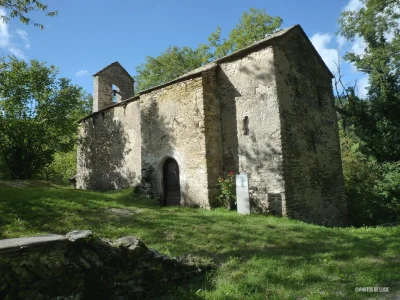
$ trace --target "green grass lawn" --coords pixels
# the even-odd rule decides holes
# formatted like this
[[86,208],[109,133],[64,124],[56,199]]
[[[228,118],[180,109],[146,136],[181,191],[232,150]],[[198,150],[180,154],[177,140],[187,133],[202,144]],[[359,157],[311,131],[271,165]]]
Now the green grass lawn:
[[[100,193],[53,186],[33,184],[23,187],[13,187],[0,183],[0,239],[51,233],[63,234],[76,229],[91,229],[97,236],[113,239],[128,235],[135,235],[152,247],[164,254],[174,256],[189,254],[202,257],[215,263],[216,269],[184,288],[177,288],[173,294],[178,298],[203,299],[373,299],[384,296],[376,293],[355,293],[355,287],[390,287],[390,293],[385,295],[392,299],[400,299],[400,228],[326,228],[283,218],[261,215],[242,216],[224,209],[209,211],[198,209],[171,207],[160,207],[152,200],[133,196],[129,190]],[[123,214],[111,208],[124,209]]]

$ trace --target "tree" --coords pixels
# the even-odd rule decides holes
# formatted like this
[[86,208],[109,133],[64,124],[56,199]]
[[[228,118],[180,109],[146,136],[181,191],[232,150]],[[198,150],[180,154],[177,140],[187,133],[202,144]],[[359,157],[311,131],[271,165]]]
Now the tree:
[[44,12],[46,16],[52,17],[57,15],[58,11],[48,11],[48,6],[41,1],[35,0],[0,0],[0,8],[3,7],[10,10],[10,18],[4,15],[0,15],[0,19],[7,23],[11,18],[17,18],[24,24],[33,24],[33,26],[43,29],[44,27],[42,24],[34,22],[28,15],[31,11],[40,11]]
[[65,152],[71,150],[75,143],[77,127],[76,121],[88,112],[86,101],[89,96],[85,95],[80,87],[71,84],[69,79],[63,78],[57,78],[58,70],[55,66],[48,67],[42,62],[32,60],[29,64],[14,57],[0,60],[0,154],[7,165],[10,177],[14,179],[29,179],[52,161],[53,154],[57,152]]
[[345,189],[347,201],[348,219],[349,225],[358,226],[366,226],[377,225],[385,223],[400,222],[400,162],[394,162],[378,163],[376,159],[372,156],[368,156],[360,151],[363,143],[352,131],[351,125],[347,133],[340,129],[340,137],[343,167],[343,172],[345,184]]
[[135,78],[136,82],[136,91],[140,91],[151,87],[156,86],[174,79],[187,72],[199,67],[208,62],[211,56],[208,52],[208,48],[204,46],[199,46],[199,48],[195,50],[189,47],[181,47],[173,46],[175,47],[170,47],[160,55],[154,58],[150,56],[146,57],[146,62],[137,67],[136,70],[138,74]]
[[365,43],[365,48],[362,54],[350,52],[345,55],[345,59],[353,63],[359,71],[366,73],[369,78],[369,87],[367,96],[364,100],[356,96],[355,87],[344,86],[341,81],[340,68],[335,83],[342,88],[343,93],[339,93],[337,88],[338,110],[342,118],[340,124],[345,131],[341,131],[341,139],[344,176],[350,224],[357,226],[396,222],[400,221],[400,72],[399,68],[400,62],[400,22],[399,18],[400,4],[397,0],[359,0],[364,4],[362,8],[356,11],[347,11],[343,12],[339,21],[341,34],[349,40],[362,39]]
[[216,30],[208,39],[210,46],[214,48],[213,54],[213,58],[219,58],[246,47],[266,37],[266,35],[274,33],[281,27],[283,20],[279,17],[273,17],[268,15],[265,10],[250,8],[249,12],[244,12],[235,27],[229,34],[228,39],[223,39],[221,42],[221,28],[218,26]]
[[221,40],[221,28],[218,26],[216,31],[209,36],[208,40],[209,44],[201,44],[195,49],[188,47],[170,47],[160,55],[156,57],[146,57],[146,62],[136,68],[137,73],[136,80],[136,90],[140,91],[170,81],[180,76],[213,60],[250,45],[259,40],[264,38],[268,34],[274,33],[282,24],[282,19],[279,17],[271,17],[263,10],[251,8],[249,12],[244,13],[236,26],[230,33],[228,39]]
[[369,87],[367,99],[362,100],[354,96],[348,98],[348,104],[342,112],[354,126],[355,133],[359,136],[364,143],[363,152],[372,155],[380,162],[390,161],[394,162],[400,160],[400,13],[400,3],[396,0],[361,0],[364,6],[359,11],[347,11],[343,12],[339,21],[341,34],[348,39],[362,38],[365,42],[366,46],[362,55],[350,52],[345,55],[345,59],[353,63],[358,70],[369,75]]

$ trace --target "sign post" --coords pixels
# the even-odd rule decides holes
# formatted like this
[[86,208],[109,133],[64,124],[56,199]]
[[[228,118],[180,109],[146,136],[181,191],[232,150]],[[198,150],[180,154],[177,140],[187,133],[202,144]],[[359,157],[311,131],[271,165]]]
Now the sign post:
[[236,189],[237,210],[239,214],[246,214],[246,215],[250,214],[250,204],[248,184],[248,175],[246,174],[237,174],[236,176],[235,174],[236,188]]

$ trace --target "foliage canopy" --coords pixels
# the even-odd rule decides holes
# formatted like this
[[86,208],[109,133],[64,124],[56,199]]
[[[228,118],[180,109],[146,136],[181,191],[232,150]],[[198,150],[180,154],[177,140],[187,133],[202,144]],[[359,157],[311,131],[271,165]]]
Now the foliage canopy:
[[361,100],[352,93],[349,93],[348,104],[341,112],[354,126],[355,131],[365,144],[362,149],[365,153],[372,155],[380,162],[400,160],[400,2],[391,0],[361,0],[364,5],[359,11],[344,11],[339,21],[341,34],[348,39],[352,40],[359,38],[365,40],[365,48],[362,54],[351,52],[346,54],[345,59],[354,64],[358,70],[369,75],[369,87],[367,99]]
[[267,14],[265,10],[253,8],[250,8],[249,12],[244,12],[235,27],[229,34],[227,39],[221,39],[221,28],[218,26],[215,32],[211,34],[208,40],[211,47],[212,58],[217,59],[244,48],[266,37],[266,35],[276,32],[281,26],[283,21],[281,17],[273,17]]
[[11,178],[18,179],[30,178],[52,161],[52,157],[55,152],[63,152],[71,150],[76,138],[77,120],[89,111],[88,95],[83,93],[81,88],[71,84],[69,79],[63,78],[57,78],[58,70],[55,66],[46,66],[45,63],[34,60],[29,63],[10,56],[9,59],[0,59],[0,153],[8,168]]
[[224,56],[248,46],[257,41],[264,38],[268,34],[274,33],[282,25],[282,19],[279,17],[273,17],[268,15],[265,10],[251,8],[248,12],[244,12],[235,28],[229,34],[228,39],[221,39],[221,28],[217,27],[216,31],[209,36],[208,40],[209,44],[201,44],[195,49],[188,47],[179,47],[175,46],[171,47],[156,57],[146,57],[145,62],[136,68],[137,76],[135,76],[136,84],[136,91],[141,91],[161,84],[172,80],[213,60]]
[[146,62],[136,68],[138,75],[136,78],[136,90],[139,91],[144,90],[151,87],[156,86],[174,79],[208,62],[211,56],[208,52],[207,47],[201,46],[197,49],[193,49],[189,47],[181,47],[173,46],[175,47],[170,47],[160,55],[156,57],[146,57]]
[[4,15],[0,15],[0,21],[7,22],[12,18],[18,18],[23,24],[30,25],[30,24],[43,30],[44,26],[43,25],[32,20],[28,15],[31,11],[39,11],[43,12],[47,16],[52,17],[57,15],[59,13],[56,11],[49,11],[48,6],[41,1],[37,0],[0,0],[0,8],[3,7],[11,11],[9,17]]
[[343,12],[339,21],[340,28],[339,33],[349,40],[361,39],[366,43],[362,54],[350,52],[345,55],[345,59],[355,65],[358,70],[368,75],[369,81],[368,93],[366,99],[361,99],[355,95],[354,88],[349,88],[346,93],[347,97],[338,110],[341,115],[344,130],[341,134],[343,168],[350,224],[358,226],[394,222],[400,221],[400,68],[400,1],[386,0],[361,0],[362,6],[359,10]]

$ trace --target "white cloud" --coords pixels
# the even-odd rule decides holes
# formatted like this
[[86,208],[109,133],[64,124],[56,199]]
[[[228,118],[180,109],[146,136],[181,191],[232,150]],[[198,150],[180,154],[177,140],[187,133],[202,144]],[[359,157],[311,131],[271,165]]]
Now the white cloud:
[[312,36],[310,40],[318,52],[321,56],[325,63],[332,72],[336,72],[336,64],[338,60],[338,54],[337,49],[333,48],[329,48],[329,46],[328,46],[332,40],[333,36],[331,34],[327,33],[321,34],[322,33],[317,33]]
[[346,38],[340,35],[339,34],[336,38],[336,41],[338,45],[339,49],[341,49],[345,46],[347,42]]
[[[362,55],[365,53],[365,49],[366,45],[364,39],[359,36],[356,36],[352,42],[352,44],[349,49],[357,55]],[[343,11],[349,11],[349,10],[353,11],[357,11],[364,7],[364,3],[360,0],[350,0],[347,4],[343,9]],[[337,41],[341,49],[344,44],[345,46],[345,43],[343,43],[344,37],[340,36],[338,36]]]
[[364,39],[358,36],[356,36],[353,43],[351,47],[351,49],[355,54],[359,55],[363,55],[365,52],[366,43],[365,43]]
[[[310,39],[312,43],[326,64],[333,74],[337,74],[338,51],[343,52],[351,51],[361,55],[365,52],[365,44],[364,40],[360,38],[356,38],[353,43],[349,42],[342,36],[338,36],[334,40],[334,35],[329,33],[318,33],[313,35]],[[340,62],[341,66],[341,74],[345,85],[354,86],[357,76],[358,78],[356,85],[356,93],[361,98],[365,98],[367,95],[367,89],[369,86],[368,75],[359,73],[354,65],[345,61],[343,58]]]
[[17,47],[11,46],[6,49],[13,55],[20,59],[21,59],[25,60],[26,58],[26,57],[23,51]]
[[[400,20],[398,20],[396,21],[397,25],[397,28],[393,28],[390,32],[384,34],[384,35],[388,42],[392,42],[395,36],[395,32],[396,30],[400,30]],[[400,6],[399,8],[395,8],[394,11],[395,14],[400,15]]]
[[369,79],[368,75],[364,75],[362,78],[357,81],[358,96],[361,98],[365,98],[367,95],[367,89],[369,86]]
[[[10,41],[10,36],[8,30],[8,24],[4,23],[2,19],[0,19],[0,48],[5,48],[9,45]],[[5,17],[6,13],[4,9],[0,8],[0,15]]]
[[[350,0],[348,3],[342,10],[343,11],[349,10],[353,11],[357,11],[361,9],[362,7],[366,7],[365,6],[362,0]],[[389,32],[384,34],[385,38],[390,42],[393,40],[395,33],[395,29],[393,29],[393,30]],[[400,15],[400,8],[396,7],[394,10],[394,13],[398,15],[399,13]],[[400,21],[397,21],[397,29],[400,29]],[[378,13],[378,16],[382,16],[385,17],[383,13]],[[357,48],[358,50],[361,48]]]
[[[357,36],[352,43],[349,50],[357,55],[361,55],[361,57],[363,56],[365,52],[366,44],[363,38]],[[357,68],[356,67],[352,62],[351,65],[351,70],[354,72],[358,72]]]
[[[8,52],[13,55],[20,59],[26,59],[26,56],[25,56],[23,51],[19,48],[19,46],[11,42],[12,37],[9,32],[9,27],[1,18],[0,20],[0,49],[2,49],[7,52]],[[6,16],[6,11],[2,8],[0,8],[0,16]],[[27,41],[22,37],[24,34],[23,32],[22,36],[16,31],[25,42]],[[25,31],[25,33],[25,37],[27,40],[27,35]]]
[[30,43],[29,41],[27,32],[25,30],[21,30],[19,28],[16,32],[25,43],[25,46],[28,50],[30,47]]
[[391,42],[393,40],[394,36],[395,36],[394,31],[390,31],[389,33],[385,33],[384,36],[388,42]]
[[349,11],[347,10],[357,11],[361,9],[364,5],[360,0],[350,0],[348,4],[343,8],[343,11]]
[[89,74],[88,70],[80,70],[74,74],[78,77],[81,77],[85,76]]

